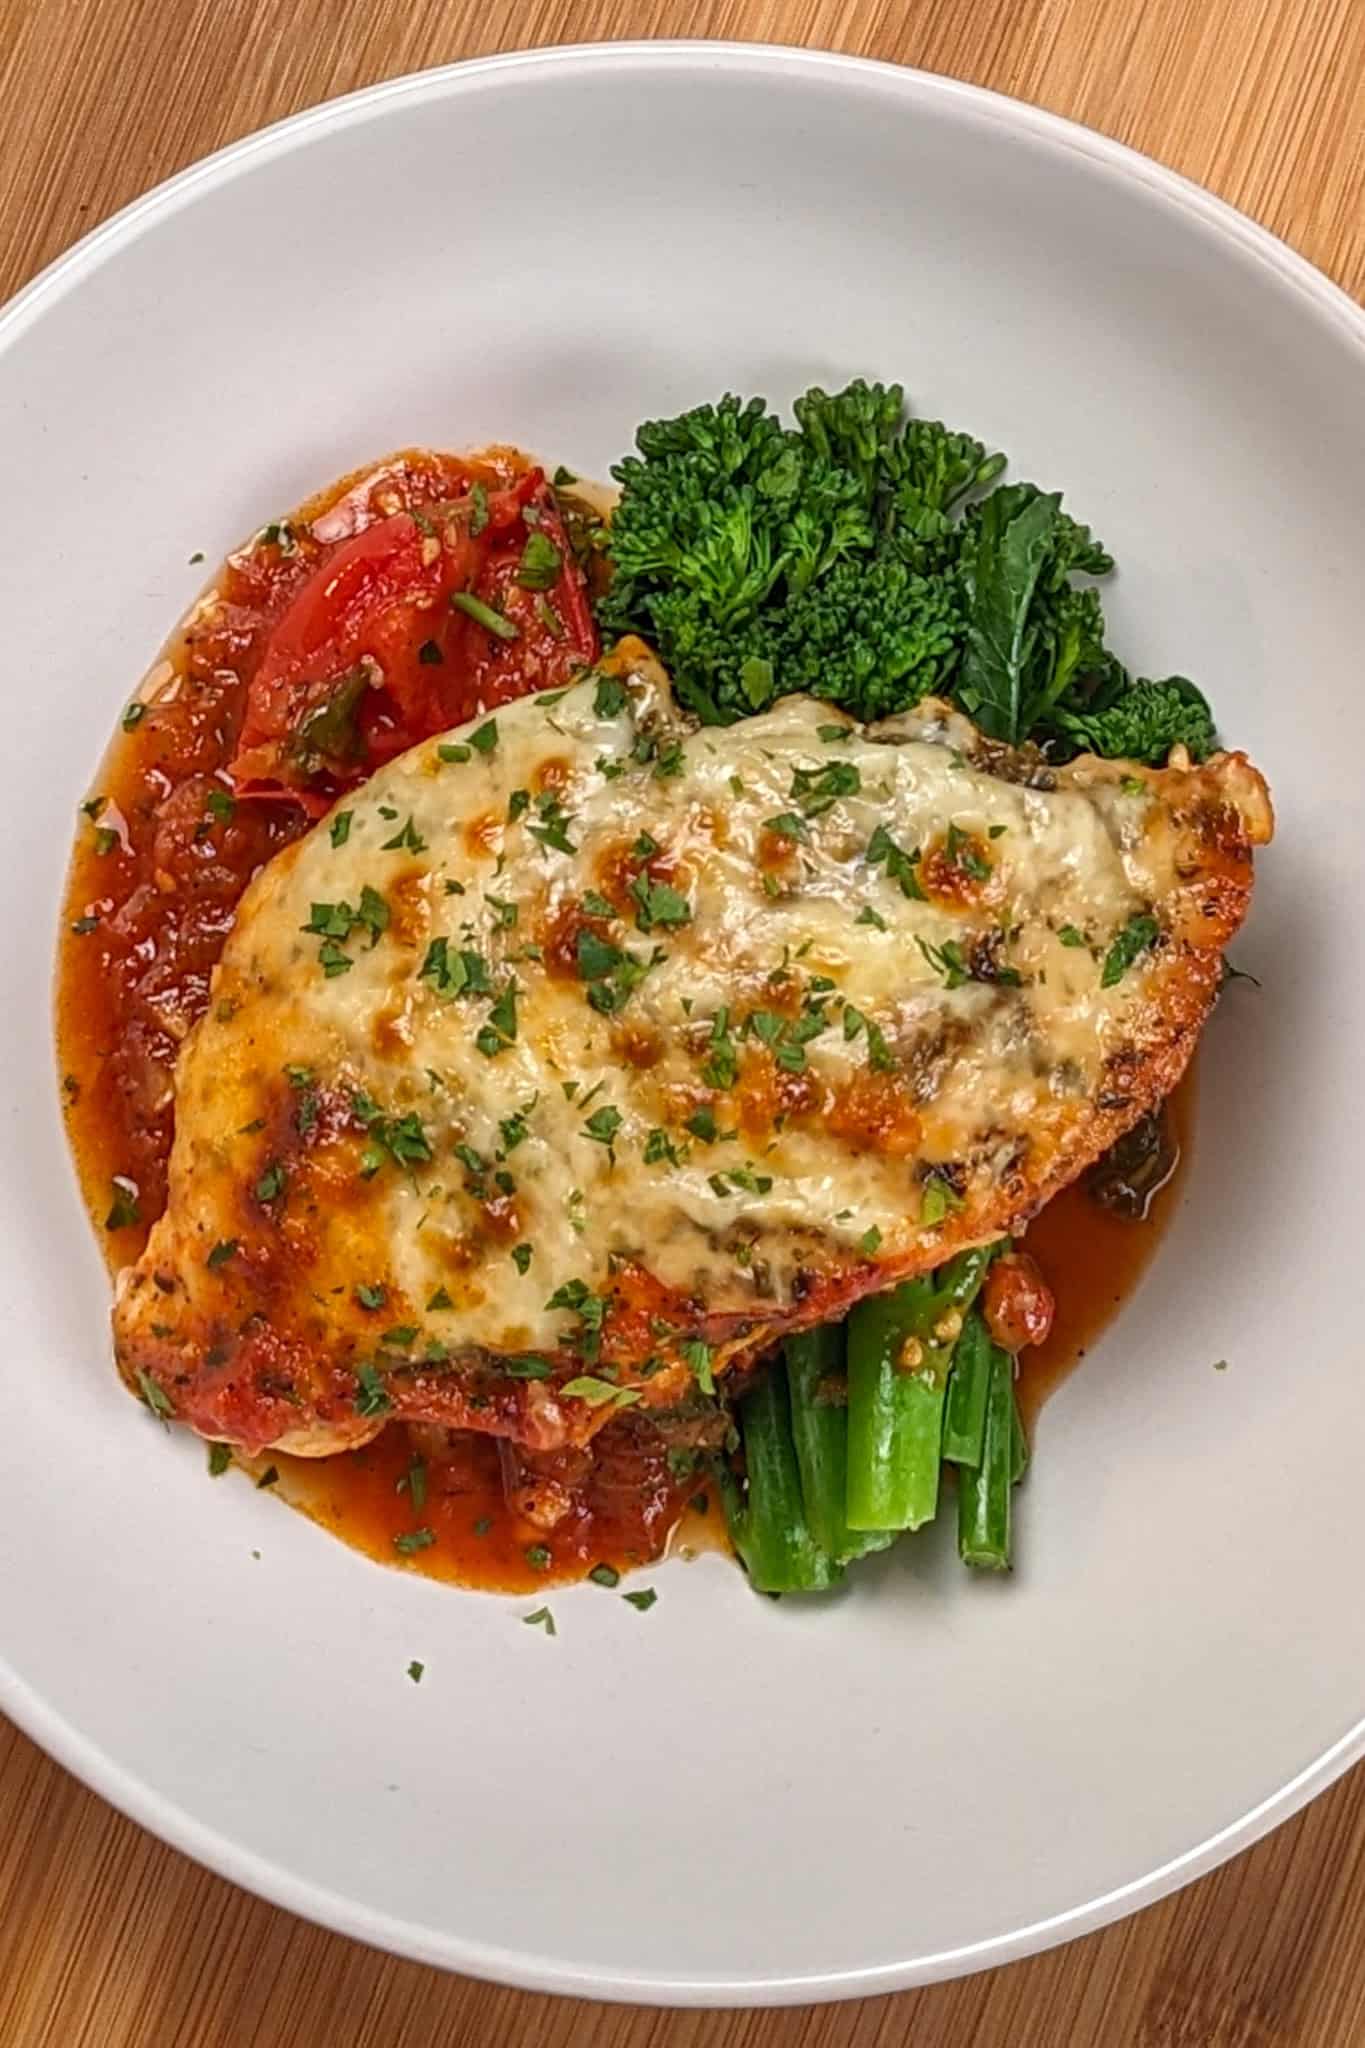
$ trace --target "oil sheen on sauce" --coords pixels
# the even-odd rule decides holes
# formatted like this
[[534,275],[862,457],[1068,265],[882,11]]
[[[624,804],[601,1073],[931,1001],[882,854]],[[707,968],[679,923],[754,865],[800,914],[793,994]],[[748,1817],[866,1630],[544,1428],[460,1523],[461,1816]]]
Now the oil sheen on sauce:
[[[112,1272],[138,1255],[162,1202],[172,1123],[171,1074],[176,1048],[208,1002],[209,978],[250,875],[306,827],[292,808],[245,799],[219,813],[206,800],[219,787],[239,731],[248,662],[267,620],[290,563],[235,557],[208,588],[232,587],[236,602],[221,629],[206,620],[202,603],[176,632],[107,753],[78,826],[66,893],[57,963],[56,1036],[67,1128],[85,1201]],[[546,1534],[507,1504],[507,1453],[490,1438],[471,1435],[436,1448],[396,1424],[363,1449],[320,1461],[271,1454],[243,1464],[248,1476],[358,1549],[386,1563],[466,1586],[529,1593],[550,1583],[645,1566],[670,1551],[725,1547],[724,1515],[703,1461],[667,1449],[651,1429],[624,1417],[599,1436],[583,1509]],[[1082,1180],[1055,1199],[1030,1227],[1025,1241],[1055,1293],[1057,1315],[1048,1342],[1020,1359],[1020,1403],[1031,1434],[1044,1398],[1088,1351],[1142,1276],[1177,1205],[1180,1165],[1138,1222],[1102,1208]],[[1181,1162],[1188,1156],[1193,1079],[1188,1075],[1169,1107]],[[358,487],[356,474],[311,500],[286,526],[302,527]],[[118,1224],[119,1175],[134,1192]]]

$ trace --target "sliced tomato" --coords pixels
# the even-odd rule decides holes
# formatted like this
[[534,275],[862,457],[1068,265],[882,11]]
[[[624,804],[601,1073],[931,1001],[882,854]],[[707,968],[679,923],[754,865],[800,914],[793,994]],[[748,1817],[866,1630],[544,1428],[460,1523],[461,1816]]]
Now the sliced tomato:
[[411,744],[528,691],[559,686],[596,656],[598,645],[584,586],[543,470],[533,469],[492,491],[480,484],[461,500],[389,513],[327,549],[274,626],[248,687],[246,713],[231,771],[239,787],[254,794],[288,794],[314,812]]

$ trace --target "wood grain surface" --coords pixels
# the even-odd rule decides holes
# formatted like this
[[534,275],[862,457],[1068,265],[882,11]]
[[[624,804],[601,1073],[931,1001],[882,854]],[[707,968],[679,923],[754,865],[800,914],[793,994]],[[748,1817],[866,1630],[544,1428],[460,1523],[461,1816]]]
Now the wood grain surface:
[[[1124,1924],[1038,1959],[946,1986],[856,2005],[761,2013],[668,2013],[524,1996],[399,1962],[310,1927],[207,1874],[115,1814],[0,1721],[0,2048],[520,2048],[1000,2048],[1348,2048],[1365,2043],[1365,1771],[1347,1777],[1303,1815],[1218,1873]],[[1365,0],[0,0],[0,299],[117,207],[207,151],[320,99],[423,66],[496,50],[564,41],[691,34],[828,46],[939,70],[1040,103],[1148,151],[1261,219],[1358,297],[1365,296]]]

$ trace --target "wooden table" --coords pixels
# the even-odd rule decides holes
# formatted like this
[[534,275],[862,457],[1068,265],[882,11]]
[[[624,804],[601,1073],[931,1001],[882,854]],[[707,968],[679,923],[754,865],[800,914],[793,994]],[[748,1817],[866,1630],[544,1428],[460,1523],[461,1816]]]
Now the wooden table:
[[[446,2044],[583,2048],[892,2048],[995,2048],[1348,2048],[1365,2037],[1365,1773],[1354,1773],[1295,1821],[1212,1877],[1126,1923],[1029,1963],[895,1999],[765,2014],[666,2014],[523,1996],[394,1961],[304,1924],[207,1874],[118,1816],[0,1722],[0,2048],[444,2048]],[[383,77],[473,54],[555,41],[692,33],[832,46],[950,73],[1043,104],[1145,149],[1259,217],[1357,296],[1365,295],[1365,0],[786,0],[343,0],[0,0],[0,299],[115,208],[207,151],[301,107]]]

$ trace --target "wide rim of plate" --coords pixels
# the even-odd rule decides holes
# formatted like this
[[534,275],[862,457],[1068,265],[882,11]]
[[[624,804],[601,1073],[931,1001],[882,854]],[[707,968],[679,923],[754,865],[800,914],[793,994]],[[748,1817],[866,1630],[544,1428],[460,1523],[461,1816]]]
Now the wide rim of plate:
[[[1295,1813],[1365,1754],[1365,1715],[1309,1764],[1228,1825],[1141,1876],[1054,1915],[954,1948],[847,1971],[806,1976],[707,1978],[594,1970],[567,1959],[474,1942],[374,1911],[253,1852],[144,1784],[36,1692],[0,1652],[0,1708],[47,1753],[125,1815],[200,1863],[288,1911],[370,1945],[432,1965],[538,1992],[677,2006],[782,2005],[884,1994],[1004,1964],[1098,1929],[1203,1875]],[[362,123],[403,103],[446,97],[534,72],[698,66],[744,71],[777,83],[792,73],[825,74],[848,91],[897,94],[910,112],[931,104],[957,112],[965,126],[1002,126],[1043,152],[1075,157],[1083,169],[1144,190],[1171,211],[1191,217],[1262,267],[1267,289],[1289,289],[1308,312],[1356,345],[1365,382],[1365,309],[1275,235],[1201,187],[1123,144],[1032,105],[938,74],[828,51],[736,41],[634,40],[505,52],[401,76],[332,100],[272,124],[188,166],[101,223],[31,280],[0,311],[0,353],[51,304],[161,220],[254,165],[304,148],[318,135]]]

